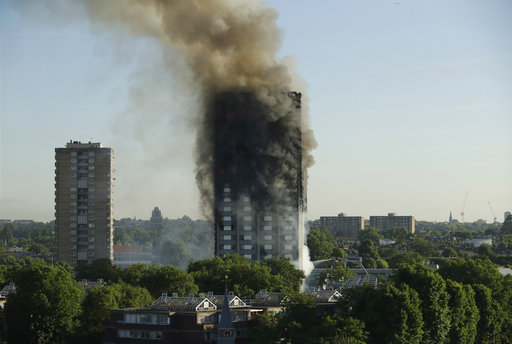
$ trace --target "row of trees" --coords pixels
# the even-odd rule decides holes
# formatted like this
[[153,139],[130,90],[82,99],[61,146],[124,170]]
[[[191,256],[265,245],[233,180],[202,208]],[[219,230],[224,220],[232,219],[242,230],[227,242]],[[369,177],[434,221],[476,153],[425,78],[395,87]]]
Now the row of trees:
[[412,344],[429,343],[436,344],[509,343],[512,335],[512,277],[503,277],[489,260],[460,259],[453,261],[445,261],[438,272],[419,264],[404,265],[387,280],[380,283],[377,288],[370,286],[343,290],[343,299],[339,302],[340,312],[336,315],[324,313],[316,308],[313,301],[304,296],[292,297],[287,312],[273,316],[268,314],[258,316],[251,335],[251,343],[268,344],[278,341],[294,343],[357,343],[380,344],[391,343]]
[[[104,329],[104,323],[109,318],[111,309],[131,307],[147,307],[164,292],[168,293],[175,292],[181,295],[198,294],[199,291],[212,291],[217,294],[223,294],[226,283],[225,276],[228,276],[227,287],[242,297],[253,297],[259,290],[297,292],[300,288],[304,275],[303,271],[295,269],[287,258],[270,258],[261,263],[252,263],[246,258],[236,255],[222,258],[212,258],[192,263],[186,271],[169,265],[157,266],[133,265],[125,269],[118,268],[105,259],[96,260],[90,265],[78,266],[75,272],[69,265],[60,263],[52,265],[40,259],[5,257],[0,266],[0,283],[15,282],[16,292],[9,295],[5,310],[5,317],[8,329],[7,338],[12,343],[95,343],[99,341]],[[101,278],[107,282],[107,286],[84,290],[79,281],[83,279],[95,280]]]

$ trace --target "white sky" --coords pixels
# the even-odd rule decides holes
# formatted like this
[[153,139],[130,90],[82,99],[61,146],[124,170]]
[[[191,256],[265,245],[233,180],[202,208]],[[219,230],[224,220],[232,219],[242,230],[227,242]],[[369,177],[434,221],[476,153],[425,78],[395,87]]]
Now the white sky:
[[[451,210],[456,218],[460,213],[466,192],[468,196],[465,212],[466,222],[482,218],[492,222],[489,200],[500,222],[504,212],[512,209],[512,20],[512,3],[508,0],[413,0],[388,1],[352,0],[292,1],[273,0],[269,4],[279,11],[278,25],[283,29],[283,46],[280,56],[295,56],[298,72],[307,84],[311,122],[319,146],[313,152],[316,163],[310,170],[308,189],[308,217],[312,219],[341,212],[368,217],[394,212],[400,215],[413,215],[420,220],[445,221]],[[179,76],[162,77],[146,69],[163,63],[158,50],[151,42],[92,33],[85,17],[64,18],[58,23],[47,23],[38,16],[45,6],[21,14],[12,8],[14,1],[0,0],[0,218],[52,220],[54,211],[54,148],[64,146],[69,140],[98,141],[114,149],[116,158],[115,217],[149,218],[153,207],[158,205],[165,217],[200,216],[192,155],[194,134],[181,112],[194,100],[179,88]],[[138,91],[129,86],[134,79],[157,85],[160,91],[151,95],[152,109],[133,109],[128,100]]]

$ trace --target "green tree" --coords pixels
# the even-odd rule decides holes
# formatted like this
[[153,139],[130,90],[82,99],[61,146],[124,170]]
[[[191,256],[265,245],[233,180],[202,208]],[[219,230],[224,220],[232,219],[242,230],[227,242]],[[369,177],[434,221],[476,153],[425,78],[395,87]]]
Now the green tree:
[[17,287],[16,292],[9,295],[5,308],[5,312],[8,329],[8,341],[14,343],[61,343],[70,336],[76,325],[76,318],[80,311],[80,303],[83,297],[84,293],[77,283],[66,270],[62,269],[58,266],[51,266],[40,260],[33,260],[31,264],[13,272],[13,281]]
[[403,284],[398,288],[389,283],[385,283],[376,288],[368,286],[360,288],[353,288],[347,291],[344,303],[349,304],[352,310],[350,315],[364,322],[369,333],[369,342],[376,344],[396,343],[405,344],[414,343],[418,344],[422,342],[423,331],[422,328],[423,324],[422,315],[420,308],[420,301],[417,292]]
[[363,260],[363,265],[368,268],[376,268],[377,264],[377,260],[381,257],[379,257],[378,250],[373,241],[369,239],[365,239],[361,241],[358,249],[359,255]]
[[262,266],[268,266],[272,275],[276,275],[281,276],[282,280],[284,284],[281,288],[280,287],[281,291],[290,290],[297,292],[299,291],[305,277],[304,271],[296,268],[290,261],[288,258],[282,256],[278,258],[274,257],[263,260]]
[[225,277],[228,276],[227,285],[228,289],[233,291],[238,295],[244,297],[251,297],[261,290],[266,289],[269,291],[279,291],[279,289],[284,283],[283,278],[279,275],[272,275],[270,267],[257,262],[252,263],[246,258],[234,254],[223,257],[217,257],[194,262],[190,263],[188,270],[193,277],[198,286],[200,291],[214,291],[215,293],[222,294],[225,288]]
[[188,263],[193,259],[190,256],[184,242],[180,238],[175,240],[169,240],[165,241],[161,248],[161,264],[169,264],[181,268],[186,268]]
[[493,245],[494,243],[497,247],[505,249],[509,249],[512,248],[512,234],[502,234],[497,237],[496,241],[493,240]]
[[155,299],[163,293],[170,293],[175,292],[181,295],[198,294],[198,287],[194,282],[194,277],[185,271],[169,265],[164,266],[150,266],[145,274],[145,275],[139,286],[146,288]]
[[373,241],[374,245],[378,247],[379,241],[383,236],[381,232],[377,228],[373,227],[368,227],[363,230],[360,231],[359,239],[360,241],[369,240]]
[[192,293],[195,294],[198,292],[198,288],[194,281],[193,276],[189,274],[185,271],[171,265],[159,266],[152,265],[148,267],[143,264],[134,264],[120,271],[120,279],[124,282],[131,285],[141,287],[147,289],[154,298],[160,297],[162,293],[170,293],[175,292],[182,297]]
[[113,264],[111,260],[107,258],[95,259],[91,264],[87,264],[83,263],[78,265],[75,269],[76,274],[76,278],[79,280],[85,279],[93,281],[100,279],[102,279],[108,282],[117,282],[120,276],[121,269]]
[[512,215],[509,215],[505,220],[502,225],[500,231],[502,232],[500,233],[512,234]]
[[303,344],[332,343],[335,337],[348,339],[356,343],[365,343],[367,335],[364,330],[364,324],[356,319],[349,319],[336,315],[330,316],[318,310],[314,300],[310,296],[302,294],[295,294],[290,296],[288,304],[285,311],[280,317],[277,327],[278,333],[278,339],[284,342]]
[[105,330],[104,326],[106,322],[110,317],[110,312],[114,309],[138,307],[147,307],[153,302],[153,298],[145,288],[138,287],[134,287],[124,283],[121,283],[92,289],[87,294],[82,305],[82,312],[79,317],[80,322],[80,326],[77,331],[77,336],[73,340],[74,343],[100,343],[101,338]]
[[12,224],[5,224],[2,228],[0,232],[0,240],[3,245],[10,247],[14,245],[15,241],[12,231]]
[[328,315],[317,309],[315,303],[312,298],[306,295],[292,294],[285,311],[275,315],[271,315],[267,313],[256,315],[248,335],[248,343],[255,344],[272,344],[280,342],[303,344],[313,343],[328,344],[344,343],[353,344],[366,344],[367,332],[365,332],[363,323],[357,319],[349,317],[343,317],[339,315]]
[[350,269],[346,267],[343,261],[333,261],[330,266],[330,267],[326,269],[321,273],[319,279],[318,277],[319,286],[322,286],[327,279],[334,282],[340,282],[344,281],[349,278],[356,276]]
[[418,253],[424,257],[431,257],[438,256],[438,253],[433,244],[432,244],[428,241],[420,237],[415,236],[413,240],[412,245],[412,247],[413,251]]
[[315,228],[311,230],[307,237],[307,245],[309,249],[311,260],[315,261],[318,260],[330,258],[333,256],[333,252],[335,248],[333,243],[335,240],[334,238],[327,228],[323,227],[324,228]]
[[400,227],[395,227],[391,229],[389,234],[390,234],[391,239],[392,239],[398,242],[401,242],[408,238],[410,236],[409,232],[406,228]]
[[421,255],[415,252],[405,252],[394,256],[389,259],[388,260],[389,266],[392,268],[398,268],[403,265],[422,265],[427,261]]
[[475,293],[475,299],[479,314],[479,320],[477,324],[477,331],[475,342],[481,344],[487,344],[496,343],[496,338],[500,339],[501,328],[503,320],[502,309],[499,303],[493,299],[490,289],[480,283],[472,286]]
[[484,243],[480,245],[477,250],[477,253],[482,256],[491,258],[495,255],[493,251],[491,246],[487,244]]
[[445,261],[441,266],[438,273],[445,278],[465,284],[473,285],[477,284],[481,284],[491,289],[494,296],[501,292],[503,277],[499,272],[495,264],[493,264],[490,260],[476,259],[456,259],[458,260]]
[[470,344],[475,342],[477,331],[477,325],[479,318],[479,314],[475,299],[475,294],[472,288],[468,285],[461,285],[463,284],[451,280],[447,280],[446,283],[448,295],[450,295],[449,304],[451,316],[451,326],[449,334],[451,344]]
[[448,247],[444,249],[441,255],[443,256],[441,257],[457,257],[458,255],[457,251],[451,247]]
[[449,343],[449,337],[450,323],[451,319],[448,304],[449,296],[446,290],[446,284],[442,277],[437,273],[430,269],[421,265],[402,265],[400,269],[392,276],[392,280],[396,283],[404,284],[408,285],[417,292],[421,301],[421,310],[424,323],[424,334],[422,343],[432,344]]

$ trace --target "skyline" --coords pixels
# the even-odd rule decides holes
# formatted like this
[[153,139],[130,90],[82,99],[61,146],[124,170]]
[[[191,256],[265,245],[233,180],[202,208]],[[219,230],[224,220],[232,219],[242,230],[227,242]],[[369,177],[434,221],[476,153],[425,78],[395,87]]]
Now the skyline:
[[[512,100],[512,44],[506,35],[512,28],[506,16],[512,8],[508,1],[496,1],[491,4],[478,1],[433,2],[376,2],[371,6],[353,1],[326,1],[324,6],[273,0],[268,2],[279,13],[278,26],[283,30],[280,57],[294,55],[298,73],[308,86],[301,90],[310,100],[309,107],[310,121],[319,146],[312,152],[316,162],[309,171],[308,196],[308,219],[343,213],[366,217],[394,212],[400,215],[414,215],[417,220],[447,221],[450,211],[458,220],[467,191],[468,197],[464,212],[466,223],[481,218],[493,222],[487,202],[491,202],[498,221],[502,221],[504,211],[512,211]],[[177,54],[163,57],[158,46],[149,39],[123,36],[111,31],[101,32],[76,11],[51,23],[45,13],[52,11],[39,3],[21,8],[12,1],[0,0],[0,218],[53,220],[54,149],[74,140],[99,142],[114,149],[116,175],[114,217],[149,218],[154,206],[159,206],[164,217],[200,217],[198,192],[194,179],[193,151],[194,137],[189,111],[193,111],[198,96],[181,87],[187,76],[187,70],[163,70],[164,59],[174,59],[179,67],[181,57]]]

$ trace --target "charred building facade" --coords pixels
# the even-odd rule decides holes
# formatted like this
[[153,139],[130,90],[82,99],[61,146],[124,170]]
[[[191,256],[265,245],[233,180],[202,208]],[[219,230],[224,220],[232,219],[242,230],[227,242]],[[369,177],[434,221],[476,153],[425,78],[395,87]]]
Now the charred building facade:
[[227,92],[217,94],[209,107],[214,128],[213,133],[214,146],[213,158],[215,242],[215,256],[237,253],[254,261],[261,261],[267,258],[284,256],[300,263],[302,259],[302,248],[304,244],[303,215],[305,204],[305,191],[303,177],[301,135],[301,94],[294,92],[284,93],[275,97],[277,104],[269,105],[252,92]]

